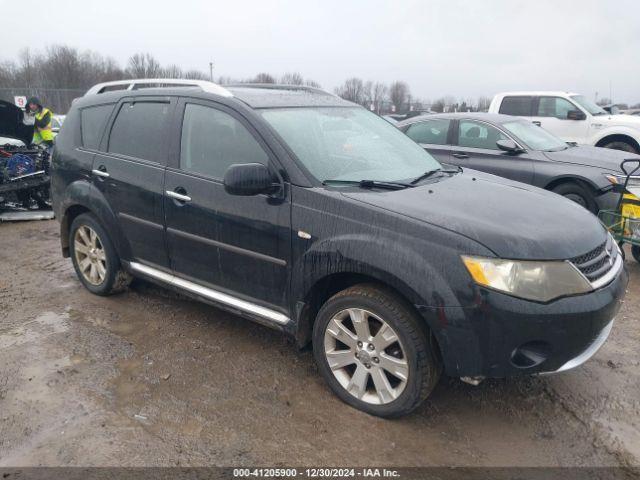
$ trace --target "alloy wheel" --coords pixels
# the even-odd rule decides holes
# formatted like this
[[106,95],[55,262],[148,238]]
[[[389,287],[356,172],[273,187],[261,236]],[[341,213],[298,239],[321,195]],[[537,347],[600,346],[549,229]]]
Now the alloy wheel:
[[101,241],[96,232],[91,228],[85,225],[81,225],[76,231],[74,238],[74,245],[75,259],[79,269],[85,280],[93,285],[101,285],[106,277],[106,254]]
[[409,366],[405,351],[399,337],[392,327],[380,317],[364,309],[352,308],[339,311],[329,322],[324,333],[324,349],[326,361],[334,376],[343,388],[356,398],[367,403],[378,405],[390,403],[399,397],[405,389],[409,375]]

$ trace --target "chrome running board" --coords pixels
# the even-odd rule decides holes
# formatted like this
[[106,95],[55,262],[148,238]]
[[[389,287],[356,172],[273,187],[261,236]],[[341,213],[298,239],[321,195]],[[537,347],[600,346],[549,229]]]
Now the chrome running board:
[[146,265],[135,262],[130,262],[129,265],[131,269],[167,284],[203,297],[216,302],[233,307],[239,310],[259,316],[282,325],[286,324],[291,320],[285,315],[276,311],[232,296],[178,277]]

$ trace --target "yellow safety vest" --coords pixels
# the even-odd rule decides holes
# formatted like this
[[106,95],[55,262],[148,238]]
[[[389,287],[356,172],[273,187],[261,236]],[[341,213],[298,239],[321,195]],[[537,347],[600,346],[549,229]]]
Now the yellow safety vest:
[[52,122],[53,112],[46,108],[42,108],[40,112],[36,113],[35,117],[36,121],[42,120],[47,113],[51,114],[47,125],[43,127],[34,126],[33,144],[39,144],[45,141],[53,141]]

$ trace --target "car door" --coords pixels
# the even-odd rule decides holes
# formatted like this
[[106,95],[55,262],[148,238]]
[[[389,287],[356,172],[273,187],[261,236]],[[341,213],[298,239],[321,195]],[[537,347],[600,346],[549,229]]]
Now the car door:
[[412,123],[403,130],[408,136],[418,143],[441,163],[450,163],[451,146],[449,136],[450,128],[452,121],[448,119],[440,118],[433,118]]
[[529,183],[533,182],[533,164],[526,154],[514,154],[500,150],[496,144],[497,140],[513,140],[495,126],[483,121],[466,119],[458,121],[455,127],[455,144],[451,156],[451,163],[461,166],[489,173],[522,182]]
[[540,96],[535,99],[532,121],[567,142],[585,143],[589,130],[589,121],[588,117],[581,120],[568,119],[568,112],[576,110],[585,113],[577,105],[565,98],[553,96]]
[[163,203],[163,186],[167,157],[166,131],[176,101],[166,97],[128,97],[118,103],[99,152],[94,156],[92,174],[94,183],[103,194],[117,218],[130,248],[130,256],[132,260],[168,269],[169,263],[165,242]]
[[287,196],[277,198],[266,195],[246,197],[229,195],[223,185],[224,173],[230,165],[242,163],[262,163],[273,168],[275,160],[265,143],[243,117],[227,107],[213,102],[185,99],[179,104],[180,123],[174,162],[167,170],[165,182],[165,206],[167,233],[171,266],[177,276],[189,279],[234,296],[285,310],[287,303],[290,245],[290,202]]

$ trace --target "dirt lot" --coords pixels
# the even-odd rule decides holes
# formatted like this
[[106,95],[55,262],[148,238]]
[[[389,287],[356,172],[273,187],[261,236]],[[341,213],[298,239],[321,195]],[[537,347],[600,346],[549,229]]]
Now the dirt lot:
[[338,466],[359,465],[417,466],[434,465],[496,466],[623,466],[640,465],[640,265],[627,261],[631,276],[629,294],[609,340],[598,354],[583,367],[559,376],[489,381],[475,388],[454,379],[443,379],[432,396],[414,415],[395,421],[377,419],[347,407],[333,396],[318,375],[310,352],[299,352],[278,333],[142,282],[135,283],[127,293],[107,299],[91,295],[77,281],[70,260],[60,257],[56,221],[0,225],[0,466],[55,465],[143,466],[152,465]]

